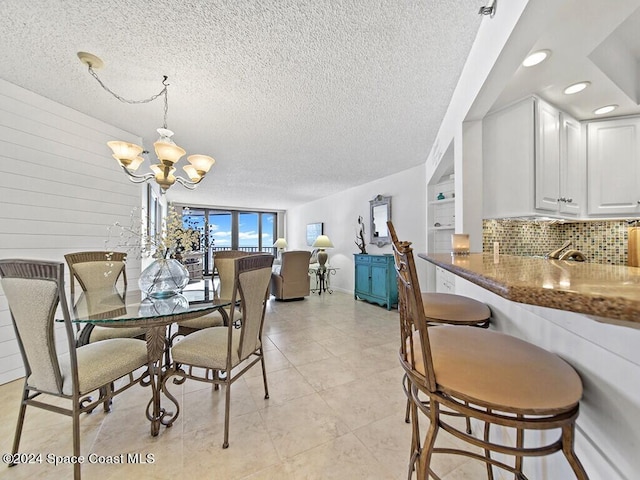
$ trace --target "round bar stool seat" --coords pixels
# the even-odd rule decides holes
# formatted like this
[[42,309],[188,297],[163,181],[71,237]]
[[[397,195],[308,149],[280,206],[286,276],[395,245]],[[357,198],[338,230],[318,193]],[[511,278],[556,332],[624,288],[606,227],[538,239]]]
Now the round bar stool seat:
[[[461,328],[445,325],[429,329],[429,338],[436,382],[439,390],[457,398],[464,398],[467,402],[486,406],[497,411],[517,414],[544,415],[569,410],[578,404],[583,392],[582,382],[575,370],[566,362],[556,355],[541,348],[512,336],[495,331]],[[418,373],[426,375],[421,348],[415,348],[415,368]],[[420,335],[417,329],[413,335],[414,345],[420,345]]]
[[465,296],[445,293],[422,293],[423,306],[425,315],[430,322],[435,323],[442,323],[454,325],[462,325],[483,327],[484,328],[488,327],[491,314],[489,307],[485,304],[477,300]]

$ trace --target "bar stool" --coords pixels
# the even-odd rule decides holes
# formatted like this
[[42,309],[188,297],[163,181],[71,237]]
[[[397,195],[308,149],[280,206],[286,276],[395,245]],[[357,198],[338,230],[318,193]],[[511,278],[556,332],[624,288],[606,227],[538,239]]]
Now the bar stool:
[[[436,292],[421,292],[424,313],[428,323],[432,325],[445,324],[463,326],[471,326],[483,328],[489,328],[491,312],[487,305],[474,299],[460,295]],[[405,417],[405,422],[410,424],[410,387],[408,383],[408,376],[404,376],[403,387],[407,396],[407,403]],[[398,238],[392,222],[388,220],[387,224],[393,244],[398,243]],[[467,433],[471,433],[471,424],[469,418],[466,418]]]
[[[399,307],[401,327],[400,362],[406,373],[410,387],[413,437],[418,436],[418,411],[429,417],[430,425],[421,448],[419,442],[414,443],[408,474],[417,466],[417,479],[439,478],[430,466],[433,454],[440,453],[466,456],[486,463],[487,479],[493,479],[493,467],[512,473],[517,480],[527,480],[522,469],[524,457],[544,456],[561,450],[578,480],[588,480],[588,476],[574,451],[575,423],[578,416],[582,387],[581,380],[573,368],[558,356],[517,338],[497,332],[478,328],[462,328],[452,325],[430,326],[425,313],[410,242],[400,242],[395,239],[393,244],[394,258],[399,281]],[[484,438],[478,438],[446,421],[443,415],[451,411],[484,422]],[[484,455],[457,448],[437,448],[434,444],[440,428],[472,446],[483,448]],[[514,429],[516,433],[515,446],[489,440],[490,425]],[[542,431],[540,446],[524,446],[525,431]],[[514,457],[514,466],[491,457],[492,452]],[[559,438],[550,440],[552,430],[559,430]],[[419,393],[427,397],[427,403],[420,400]]]

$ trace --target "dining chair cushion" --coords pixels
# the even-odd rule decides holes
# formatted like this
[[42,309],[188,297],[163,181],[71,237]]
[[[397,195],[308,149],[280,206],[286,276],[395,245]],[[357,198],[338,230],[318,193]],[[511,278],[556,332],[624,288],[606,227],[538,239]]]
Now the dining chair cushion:
[[[207,328],[193,333],[181,340],[172,347],[172,355],[174,362],[219,370],[223,370],[227,368],[228,326]],[[240,340],[240,334],[241,330],[234,329],[232,333],[232,353],[231,358],[232,368],[240,363],[238,351]]]
[[[460,326],[431,326],[428,331],[434,368],[438,390],[473,403],[474,399],[484,405],[492,405],[497,410],[505,411],[510,409],[532,414],[567,409],[577,404],[582,396],[582,382],[574,369],[557,355],[515,337],[494,331]],[[421,375],[425,375],[419,334],[417,330],[413,335],[414,347],[416,354],[416,369]]]
[[462,295],[443,293],[430,293],[422,293],[423,306],[425,314],[428,320],[444,322],[451,324],[459,323],[464,324],[468,323],[472,324],[488,320],[491,316],[491,311],[487,305],[477,300]]
[[144,336],[146,329],[139,327],[115,328],[95,325],[90,333],[89,342],[91,343],[114,338],[132,338],[140,336]]
[[[222,326],[224,325],[224,320],[222,315],[219,311],[215,311],[206,315],[192,319],[180,322],[180,326],[196,329],[201,329]],[[237,308],[234,314],[234,321],[241,320],[242,316]],[[229,307],[223,307],[230,319],[231,313]]]
[[105,261],[92,261],[74,264],[73,269],[76,273],[77,277],[80,278],[85,287],[90,290],[105,288],[109,288],[113,286],[120,273],[125,267],[125,263],[121,261]]
[[41,390],[51,392],[58,391],[55,367],[50,360],[56,356],[55,345],[49,341],[49,332],[46,324],[41,319],[52,315],[51,306],[57,295],[57,285],[52,281],[41,279],[13,278],[2,278],[1,282],[4,293],[14,316],[20,320],[15,324],[26,355],[29,359],[32,373],[29,378],[29,385]]
[[[110,383],[134,370],[147,364],[148,360],[146,343],[139,340],[124,338],[106,340],[81,346],[76,349],[78,368],[78,377],[80,394],[85,394]],[[69,354],[65,354],[58,359],[63,380],[63,394],[72,396],[71,366]]]

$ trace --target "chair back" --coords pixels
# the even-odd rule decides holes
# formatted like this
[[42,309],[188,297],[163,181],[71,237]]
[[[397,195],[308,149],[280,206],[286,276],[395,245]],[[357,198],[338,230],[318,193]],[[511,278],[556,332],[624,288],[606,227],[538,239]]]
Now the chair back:
[[8,302],[14,328],[24,364],[26,382],[31,388],[56,395],[62,395],[63,382],[54,337],[54,324],[57,307],[60,305],[64,319],[69,348],[73,379],[66,380],[73,381],[74,389],[77,384],[77,367],[75,351],[75,342],[64,291],[64,263],[15,259],[0,260],[0,281]]
[[[266,303],[269,296],[269,287],[271,276],[271,270],[274,259],[273,255],[261,254],[241,257],[235,260],[235,280],[233,286],[233,302],[240,301],[242,316],[240,339],[238,346],[238,355],[241,362],[256,351],[261,345]],[[232,310],[229,328],[229,341],[231,342],[235,309]]]
[[426,317],[413,254],[411,242],[398,240],[395,229],[391,221],[386,222],[392,239],[393,253],[398,282],[400,327],[401,333],[401,344],[400,351],[401,363],[409,375],[420,378],[421,382],[431,391],[436,391],[436,385]]
[[66,254],[65,259],[69,267],[70,277],[70,292],[74,295],[74,279],[77,279],[83,291],[102,289],[115,286],[120,276],[122,276],[125,290],[127,286],[127,282],[125,265],[127,253],[121,252],[96,251],[86,251]]
[[223,299],[228,299],[232,297],[234,285],[235,273],[235,259],[250,255],[250,253],[248,252],[236,250],[224,250],[215,253],[214,258],[214,265],[218,272],[219,280],[219,297]]
[[307,278],[309,274],[309,263],[311,256],[311,252],[307,251],[293,251],[282,252],[280,274],[283,278],[290,277],[289,280],[295,279],[297,277],[302,277]]

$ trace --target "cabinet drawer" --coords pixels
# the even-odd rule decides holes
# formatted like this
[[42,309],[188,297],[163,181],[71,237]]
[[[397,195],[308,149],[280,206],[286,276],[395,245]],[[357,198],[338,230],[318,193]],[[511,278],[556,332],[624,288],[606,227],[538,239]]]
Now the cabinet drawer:
[[371,256],[371,263],[374,264],[381,264],[385,265],[388,263],[390,256]]
[[354,255],[355,259],[355,263],[358,264],[367,264],[367,265],[371,263],[371,259],[372,257],[368,255],[356,254]]

